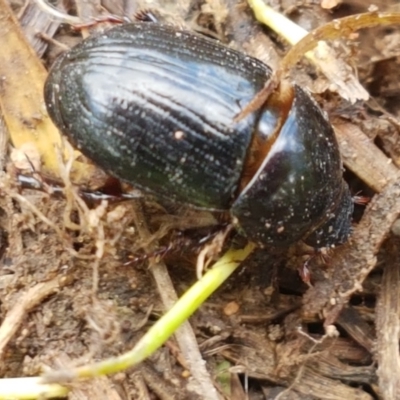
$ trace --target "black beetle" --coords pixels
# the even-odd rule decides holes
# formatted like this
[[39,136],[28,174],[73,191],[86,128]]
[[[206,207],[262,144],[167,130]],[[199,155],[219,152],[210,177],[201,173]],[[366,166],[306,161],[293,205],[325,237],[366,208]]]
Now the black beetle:
[[171,26],[148,23],[133,23],[119,26],[103,34],[88,38],[58,59],[51,70],[45,85],[45,100],[49,115],[62,132],[87,156],[111,174],[138,187],[164,198],[210,210],[229,210],[238,229],[257,244],[288,245],[301,239],[315,247],[331,246],[345,242],[350,234],[353,202],[347,185],[342,178],[342,165],[333,129],[313,99],[298,86],[283,81],[261,109],[234,123],[234,118],[262,87],[271,74],[270,68],[261,62],[209,39]]

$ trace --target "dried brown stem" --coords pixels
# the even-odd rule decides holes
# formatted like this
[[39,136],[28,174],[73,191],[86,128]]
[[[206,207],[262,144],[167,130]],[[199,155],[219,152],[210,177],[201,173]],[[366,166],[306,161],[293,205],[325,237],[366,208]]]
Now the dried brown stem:
[[376,328],[377,332],[376,357],[379,366],[377,372],[379,379],[379,386],[382,398],[389,399],[396,399],[400,398],[400,368],[399,345],[400,323],[400,275],[399,264],[400,260],[398,248],[399,248],[399,239],[391,241],[389,248],[390,256],[387,258],[389,262],[385,265],[379,298],[376,308]]
[[400,213],[400,176],[398,175],[396,180],[390,184],[379,194],[374,197],[366,210],[362,219],[355,229],[350,241],[336,250],[334,257],[329,261],[329,278],[319,282],[304,295],[303,313],[314,315],[323,312],[325,319],[325,327],[335,322],[339,314],[352,295],[361,289],[364,280],[376,264],[376,255],[383,241],[386,237],[393,223]]

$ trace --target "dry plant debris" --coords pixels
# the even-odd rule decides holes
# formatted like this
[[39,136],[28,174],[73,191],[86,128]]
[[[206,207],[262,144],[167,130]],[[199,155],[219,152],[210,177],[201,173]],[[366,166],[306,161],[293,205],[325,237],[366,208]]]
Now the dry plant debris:
[[[326,255],[323,262],[317,257],[309,263],[313,286],[307,288],[296,272],[305,261],[297,246],[284,253],[256,251],[245,264],[167,344],[136,370],[75,385],[68,398],[142,399],[245,399],[352,399],[399,399],[399,281],[398,267],[399,239],[390,229],[400,213],[399,161],[399,100],[398,71],[400,27],[394,26],[391,31],[377,28],[360,34],[357,45],[342,44],[340,55],[356,69],[361,82],[373,96],[373,100],[350,105],[334,94],[320,91],[325,82],[305,60],[292,74],[297,81],[309,83],[333,121],[353,192],[373,197],[366,209],[360,208],[351,241]],[[74,167],[59,160],[60,137],[45,115],[41,91],[46,73],[39,56],[50,62],[52,57],[48,41],[36,36],[36,32],[52,36],[60,26],[30,2],[22,9],[10,1],[19,14],[13,14],[5,0],[0,0],[0,36],[4,38],[0,61],[2,130],[0,195],[1,310],[0,345],[1,377],[38,376],[44,366],[55,368],[78,365],[120,354],[133,346],[148,328],[195,279],[194,256],[190,251],[176,252],[161,262],[148,266],[147,260],[130,266],[126,261],[138,251],[150,252],[157,242],[143,227],[142,219],[154,230],[156,220],[160,221],[161,208],[148,201],[139,213],[129,202],[113,205],[103,203],[90,208],[82,202],[72,182],[84,182],[89,187],[100,187],[105,177],[76,153]],[[227,43],[276,66],[287,49],[276,35],[260,28],[246,3],[228,0],[217,1],[182,0],[177,4],[173,1],[112,2],[113,12],[124,10],[130,15],[139,8],[153,7],[173,21],[210,33]],[[34,144],[41,156],[43,171],[60,177],[65,187],[65,198],[56,198],[49,193],[20,189],[16,182],[17,168],[8,159],[5,126],[15,147]],[[318,4],[285,1],[275,9],[310,28],[337,17],[368,10],[369,2],[345,1],[323,3],[323,8]],[[76,1],[75,9],[81,19],[97,16],[111,5],[106,3]],[[76,40],[76,35],[63,25],[57,40]],[[376,2],[379,11],[390,11],[396,1]],[[182,215],[182,210],[171,209],[172,218]]]

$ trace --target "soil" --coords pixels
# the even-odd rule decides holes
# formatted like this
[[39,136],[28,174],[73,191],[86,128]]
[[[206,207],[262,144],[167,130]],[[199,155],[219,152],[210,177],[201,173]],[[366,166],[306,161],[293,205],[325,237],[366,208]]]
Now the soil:
[[[258,249],[190,319],[190,324],[139,366],[114,375],[72,385],[70,399],[366,399],[400,399],[398,339],[400,308],[399,240],[398,214],[400,151],[400,86],[397,74],[400,62],[400,26],[370,28],[357,33],[357,40],[346,38],[334,44],[339,58],[349,63],[363,86],[371,95],[370,100],[359,100],[352,104],[330,89],[337,88],[304,58],[292,72],[292,78],[313,93],[335,126],[346,170],[345,175],[353,194],[372,198],[368,206],[357,204],[354,216],[354,234],[350,242],[321,256],[309,256],[310,249],[299,243],[289,249]],[[8,144],[3,143],[0,206],[0,297],[2,325],[0,331],[1,377],[39,376],[45,367],[57,369],[76,366],[122,354],[133,346],[174,301],[173,288],[180,297],[196,280],[196,258],[201,248],[200,239],[210,235],[209,243],[217,229],[208,227],[211,216],[172,204],[161,204],[150,197],[120,202],[120,188],[113,183],[117,201],[84,203],[75,186],[70,186],[68,166],[62,163],[64,196],[54,195],[48,187],[45,172],[29,173],[43,183],[40,190],[22,188],[17,176],[27,172],[11,158]],[[246,4],[231,0],[183,0],[179,2],[160,0],[136,2],[122,1],[104,2],[103,7],[112,14],[131,15],[137,10],[150,8],[160,14],[162,19],[205,33],[277,67],[289,46],[274,33],[258,24]],[[334,7],[328,2],[304,1],[285,0],[268,2],[275,8],[309,31],[334,19],[366,11],[373,4],[383,11],[400,11],[397,1],[374,1],[344,0]],[[81,35],[64,24],[49,28],[53,20],[43,27],[43,14],[12,2],[13,9],[28,37],[39,30],[70,46],[81,40]],[[41,40],[32,44],[38,56],[49,67],[60,50],[59,45]],[[69,12],[85,17],[98,15],[100,8],[96,2],[78,2]],[[105,183],[112,184],[97,170],[95,176],[83,185],[91,189]],[[239,245],[245,240],[232,234],[224,246]],[[306,267],[308,280],[299,275]]]

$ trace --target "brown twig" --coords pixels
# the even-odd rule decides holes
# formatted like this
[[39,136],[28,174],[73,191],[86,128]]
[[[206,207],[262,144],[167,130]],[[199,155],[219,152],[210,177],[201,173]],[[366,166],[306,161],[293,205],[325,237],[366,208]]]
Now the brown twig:
[[340,123],[335,125],[335,131],[339,144],[342,157],[345,165],[370,187],[377,192],[382,191],[389,181],[395,180],[398,174],[398,169],[384,153],[379,149],[375,145],[356,125],[349,123]]
[[314,287],[309,289],[304,298],[303,311],[305,315],[314,315],[322,312],[325,317],[325,326],[329,326],[335,322],[339,314],[352,295],[361,289],[364,280],[376,264],[376,255],[383,241],[386,237],[393,223],[400,213],[400,176],[397,174],[397,179],[386,186],[384,190],[373,198],[366,210],[362,219],[355,229],[350,241],[336,250],[335,254],[330,261],[329,272],[331,274],[330,278],[316,283]]
[[40,283],[27,290],[25,293],[21,294],[18,301],[15,305],[6,315],[0,327],[0,355],[2,354],[7,344],[15,334],[25,319],[28,312],[41,303],[43,299],[59,290],[59,288],[70,282],[63,276],[59,276],[47,282]]
[[399,350],[400,318],[400,277],[399,264],[400,260],[399,253],[399,239],[390,241],[388,262],[385,266],[378,301],[376,308],[376,325],[377,329],[376,358],[379,365],[377,373],[379,378],[379,387],[381,391],[381,397],[387,399],[396,399],[400,398],[400,367]]

